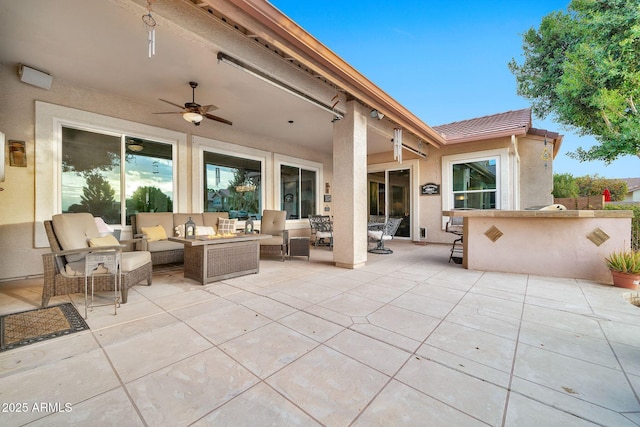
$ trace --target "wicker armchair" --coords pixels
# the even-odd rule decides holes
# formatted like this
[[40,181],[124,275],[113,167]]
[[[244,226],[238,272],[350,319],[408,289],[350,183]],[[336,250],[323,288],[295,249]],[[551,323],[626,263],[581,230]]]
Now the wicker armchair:
[[[95,248],[89,248],[88,239],[99,236],[93,217],[88,213],[54,215],[53,220],[43,221],[52,252],[43,255],[44,281],[42,300],[42,307],[46,307],[51,297],[84,292],[84,274],[79,272],[84,270],[84,255]],[[146,279],[148,286],[152,285],[152,267],[150,253],[142,251],[123,252],[121,259],[121,303],[127,303],[128,288]],[[96,276],[94,280],[94,291],[113,291],[115,285],[113,276]],[[121,243],[134,243],[129,241]]]
[[285,228],[287,211],[271,210],[264,210],[261,220],[260,231],[261,234],[268,234],[272,236],[271,238],[260,240],[260,251],[261,255],[280,255],[283,262],[288,251],[288,232]]

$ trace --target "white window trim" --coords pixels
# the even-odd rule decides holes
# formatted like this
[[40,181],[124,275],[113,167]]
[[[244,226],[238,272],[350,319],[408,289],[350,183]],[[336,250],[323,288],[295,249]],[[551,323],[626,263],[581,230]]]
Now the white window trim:
[[[278,210],[280,209],[281,193],[281,178],[280,176],[281,166],[290,166],[312,171],[316,173],[316,187],[315,189],[316,199],[315,203],[316,207],[316,214],[324,214],[321,210],[324,204],[321,198],[323,197],[322,187],[324,182],[323,171],[323,167],[322,163],[301,159],[280,154],[274,153],[273,158],[274,158],[273,189],[273,195],[272,206]],[[308,218],[300,218],[302,219],[291,220],[287,219],[288,224],[308,225]]]
[[35,210],[34,243],[35,247],[48,247],[49,243],[44,230],[43,221],[50,220],[53,215],[61,213],[61,163],[62,159],[61,134],[62,125],[97,132],[123,134],[170,144],[173,146],[174,178],[174,211],[180,212],[187,207],[187,154],[187,134],[148,125],[39,101],[36,101],[35,142],[36,155],[35,164]]
[[[442,156],[442,210],[449,210],[453,209],[454,205],[452,184],[453,180],[453,164],[475,162],[496,159],[496,209],[501,210],[510,209],[510,195],[511,189],[509,175],[509,151],[507,147],[503,149],[497,149],[480,151],[446,156]],[[443,217],[442,222],[442,229],[445,228],[448,217]]]
[[193,169],[192,180],[193,184],[192,193],[192,198],[193,212],[204,212],[204,207],[203,194],[206,183],[204,181],[204,152],[206,151],[253,160],[261,162],[261,196],[263,204],[263,209],[271,209],[269,202],[269,197],[271,192],[272,182],[269,178],[271,176],[266,172],[270,167],[270,153],[265,151],[198,136],[192,136],[192,161]]

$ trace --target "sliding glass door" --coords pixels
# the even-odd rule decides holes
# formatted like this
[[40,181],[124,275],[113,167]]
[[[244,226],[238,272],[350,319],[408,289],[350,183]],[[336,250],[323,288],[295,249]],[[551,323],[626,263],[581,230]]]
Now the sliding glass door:
[[369,197],[369,222],[383,222],[388,218],[402,218],[401,224],[395,235],[397,237],[411,238],[411,178],[410,169],[398,169],[373,172],[368,173]]

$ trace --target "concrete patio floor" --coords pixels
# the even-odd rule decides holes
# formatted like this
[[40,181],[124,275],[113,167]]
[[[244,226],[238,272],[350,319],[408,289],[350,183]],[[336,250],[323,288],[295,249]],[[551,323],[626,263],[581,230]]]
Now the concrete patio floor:
[[[508,426],[591,425],[624,426],[640,425],[640,310],[623,297],[630,292],[589,281],[463,270],[459,265],[448,264],[448,245],[422,245],[393,241],[393,255],[370,255],[368,265],[355,271],[331,267],[331,252],[325,248],[311,249],[311,263],[300,257],[283,263],[276,259],[261,260],[260,273],[203,286],[183,278],[180,267],[155,267],[153,286],[135,286],[115,317],[112,307],[99,307],[89,314],[90,330],[0,353],[0,425],[237,426],[398,426]],[[35,308],[40,304],[42,278],[0,283],[0,315]],[[67,412],[33,412],[33,403],[70,404]],[[83,314],[84,296],[78,294],[52,299],[51,304],[72,301]],[[27,412],[15,412],[7,404],[25,402]]]

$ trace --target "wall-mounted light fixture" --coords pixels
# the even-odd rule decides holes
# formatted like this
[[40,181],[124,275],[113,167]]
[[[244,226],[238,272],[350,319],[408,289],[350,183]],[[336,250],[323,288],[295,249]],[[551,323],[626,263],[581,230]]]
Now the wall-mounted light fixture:
[[384,118],[384,114],[380,112],[376,109],[375,109],[370,112],[370,116],[373,118],[378,118],[376,119],[381,120]]
[[330,193],[330,184],[331,183],[327,182],[325,184],[325,192],[326,194]]
[[27,167],[26,147],[26,143],[23,141],[9,140],[9,150],[10,166],[23,167]]
[[51,88],[52,80],[52,76],[46,73],[36,69],[20,64],[18,68],[18,73],[21,81],[28,84],[41,88],[48,90]]

